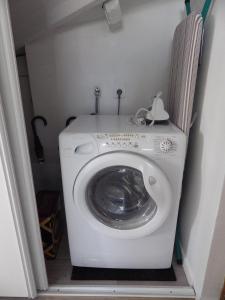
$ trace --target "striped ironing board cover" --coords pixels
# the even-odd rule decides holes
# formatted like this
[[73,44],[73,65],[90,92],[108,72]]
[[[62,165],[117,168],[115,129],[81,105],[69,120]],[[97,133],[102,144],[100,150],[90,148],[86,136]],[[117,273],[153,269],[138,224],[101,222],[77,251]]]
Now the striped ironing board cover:
[[195,12],[193,12],[182,21],[177,27],[175,31],[173,42],[172,54],[170,79],[168,97],[168,112],[169,112],[171,121],[179,128],[188,135],[191,125],[193,105],[199,60],[203,30],[203,20],[201,15]]

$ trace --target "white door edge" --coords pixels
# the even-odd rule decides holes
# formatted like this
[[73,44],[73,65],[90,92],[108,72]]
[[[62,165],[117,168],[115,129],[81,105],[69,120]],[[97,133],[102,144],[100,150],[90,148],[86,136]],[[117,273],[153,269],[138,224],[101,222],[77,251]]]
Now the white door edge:
[[[13,155],[14,161],[14,171],[18,161],[20,161],[21,168],[17,168],[17,173],[19,173],[24,180],[22,187],[23,191],[23,196],[26,195],[26,203],[28,203],[26,213],[23,208],[23,214],[18,211],[18,207],[14,205],[15,222],[22,219],[22,214],[24,219],[18,223],[18,230],[21,231],[21,250],[24,257],[25,258],[24,263],[32,261],[33,269],[29,268],[25,268],[27,272],[27,279],[31,281],[35,279],[36,287],[30,285],[31,295],[35,295],[37,289],[46,290],[48,287],[48,283],[46,270],[40,234],[39,224],[37,214],[36,202],[32,176],[28,146],[24,119],[18,75],[14,49],[13,35],[12,33],[9,9],[8,0],[0,0],[0,42],[1,46],[0,59],[0,84],[2,96],[2,101],[4,109],[4,117],[6,124],[8,137],[11,148],[11,152],[14,153],[13,150],[17,150],[18,155],[16,159]],[[12,173],[9,172],[9,187],[12,191],[15,187],[18,189],[13,181]],[[26,236],[22,232],[26,229],[28,228],[30,233],[26,241]],[[6,167],[10,170],[9,161],[5,158]],[[25,226],[22,230],[22,221],[26,221]],[[15,200],[12,196],[12,201],[15,202]],[[21,198],[19,202],[23,203]],[[25,206],[21,205],[21,209]],[[29,224],[26,223],[30,220]],[[26,246],[28,243],[29,247]],[[3,146],[5,147],[5,142]]]
[[193,287],[185,286],[160,286],[134,285],[135,286],[123,285],[120,286],[116,285],[102,285],[100,284],[95,286],[93,285],[76,285],[71,286],[67,285],[50,285],[48,291],[39,293],[38,296],[95,296],[104,297],[111,296],[118,297],[153,297],[157,298],[161,297],[172,298],[186,298],[195,299],[195,292]]
[[30,256],[22,215],[17,187],[13,168],[11,152],[10,150],[6,128],[5,123],[2,104],[0,95],[0,154],[3,165],[5,178],[6,179],[8,194],[9,194],[10,204],[11,209],[15,226],[22,261],[24,272],[26,279],[27,288],[28,292],[28,296],[33,298],[37,295],[36,288]]

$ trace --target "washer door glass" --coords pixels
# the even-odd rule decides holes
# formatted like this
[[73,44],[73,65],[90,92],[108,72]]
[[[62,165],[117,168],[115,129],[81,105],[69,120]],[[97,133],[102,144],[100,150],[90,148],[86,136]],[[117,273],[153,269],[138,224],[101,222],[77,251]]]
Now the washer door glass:
[[86,191],[86,200],[89,208],[93,215],[102,223],[110,227],[122,230],[138,228],[144,225],[152,219],[156,213],[157,209],[157,206],[155,202],[151,197],[145,188],[142,173],[138,170],[134,168],[126,166],[110,166],[96,173],[89,182]]

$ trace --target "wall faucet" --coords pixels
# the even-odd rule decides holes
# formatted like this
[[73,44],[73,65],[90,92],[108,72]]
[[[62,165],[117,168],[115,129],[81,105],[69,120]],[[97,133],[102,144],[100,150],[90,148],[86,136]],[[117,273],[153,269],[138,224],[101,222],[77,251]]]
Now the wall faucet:
[[101,94],[101,89],[99,87],[95,87],[94,93],[95,97],[95,114],[98,115],[99,113],[99,101]]

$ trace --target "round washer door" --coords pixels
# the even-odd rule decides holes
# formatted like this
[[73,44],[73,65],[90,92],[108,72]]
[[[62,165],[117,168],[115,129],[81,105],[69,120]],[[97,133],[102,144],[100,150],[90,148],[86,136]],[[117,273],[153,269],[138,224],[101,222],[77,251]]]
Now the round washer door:
[[171,208],[172,192],[170,184],[166,176],[158,166],[150,160],[140,155],[126,152],[111,152],[97,157],[89,162],[81,169],[74,182],[73,195],[76,207],[85,219],[92,226],[97,230],[111,237],[126,239],[138,238],[143,237],[157,230],[164,223],[167,218]]

